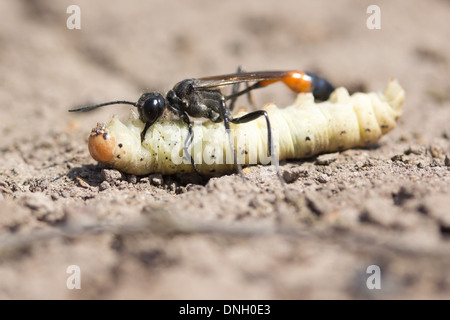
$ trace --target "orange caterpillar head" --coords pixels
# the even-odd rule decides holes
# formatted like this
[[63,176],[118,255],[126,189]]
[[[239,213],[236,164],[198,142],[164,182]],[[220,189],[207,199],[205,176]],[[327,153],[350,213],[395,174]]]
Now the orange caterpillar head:
[[111,160],[114,156],[113,152],[115,147],[115,139],[110,135],[105,127],[105,123],[97,123],[97,127],[92,129],[88,142],[89,151],[92,157],[96,160],[100,162],[107,162]]

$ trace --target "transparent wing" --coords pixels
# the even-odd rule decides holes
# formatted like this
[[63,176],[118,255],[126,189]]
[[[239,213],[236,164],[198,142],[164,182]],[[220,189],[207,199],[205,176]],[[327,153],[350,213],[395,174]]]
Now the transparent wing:
[[205,89],[245,82],[256,82],[268,80],[276,80],[285,78],[291,76],[292,72],[291,70],[289,71],[270,71],[250,72],[234,73],[230,74],[207,77],[198,78],[198,82],[194,86],[194,88],[201,89]]

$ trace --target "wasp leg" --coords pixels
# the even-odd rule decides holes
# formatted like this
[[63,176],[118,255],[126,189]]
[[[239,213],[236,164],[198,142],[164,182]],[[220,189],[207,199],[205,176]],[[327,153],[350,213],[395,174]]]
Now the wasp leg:
[[200,173],[195,164],[194,158],[193,158],[188,149],[192,142],[193,142],[194,134],[192,126],[192,123],[186,113],[182,112],[181,114],[181,112],[177,115],[179,115],[180,119],[184,121],[188,126],[188,134],[184,142],[183,149],[184,153],[190,161],[195,172],[198,174],[203,177],[203,174]]
[[[248,94],[249,100],[252,105],[253,106],[254,106],[253,99],[250,92],[255,89],[260,88],[264,87],[263,86],[260,82],[258,82],[251,85],[249,85],[247,84],[246,88],[242,90],[237,92],[233,92],[228,96],[225,97],[226,100],[232,100],[230,101],[236,100],[236,98],[244,94]],[[230,108],[231,110],[231,105]]]
[[281,175],[279,168],[278,160],[276,157],[274,150],[274,146],[272,136],[272,131],[270,121],[267,112],[264,110],[257,110],[244,115],[238,118],[229,119],[231,120],[229,121],[235,124],[240,124],[249,122],[255,120],[260,117],[264,116],[266,121],[268,133],[268,152],[271,157],[271,163],[275,166],[276,172],[282,183],[284,180]]
[[203,174],[201,174],[195,165],[194,159],[190,153],[188,149],[192,142],[194,138],[194,134],[192,126],[192,122],[191,122],[189,117],[179,106],[182,104],[181,99],[178,98],[173,91],[169,91],[167,95],[171,97],[169,101],[172,103],[168,105],[168,108],[184,122],[188,125],[188,134],[184,142],[183,149],[184,153],[183,157],[186,156],[190,161],[195,172],[204,178]]
[[239,164],[235,150],[234,145],[234,143],[231,138],[230,129],[230,119],[229,112],[226,105],[225,99],[223,96],[221,99],[220,110],[221,116],[223,120],[230,146],[230,148],[234,158],[234,163],[236,163],[238,173],[241,174],[242,170],[242,166]]
[[235,124],[240,124],[249,122],[255,120],[260,117],[263,116],[265,117],[267,126],[268,134],[268,153],[269,155],[273,155],[273,148],[272,133],[270,121],[267,112],[264,110],[258,110],[246,114],[240,117],[231,119],[229,121]]
[[[236,83],[232,86],[232,90],[231,95],[232,96],[239,91],[240,83]],[[235,103],[237,99],[237,95],[236,97],[231,98],[229,104],[229,109],[232,111],[234,108]],[[240,66],[238,66],[237,71],[237,73],[241,73],[242,71],[242,67]]]
[[145,126],[140,136],[141,136],[141,145],[144,140],[146,133],[150,126],[150,123],[147,122],[145,125]]
[[[225,99],[227,99],[231,100],[229,103],[229,108],[231,112],[234,108],[237,98],[242,94],[238,94],[240,85],[239,81],[238,83],[233,84],[231,95],[230,96]],[[246,89],[247,97],[249,102],[252,107],[255,107],[253,96],[251,92],[251,88],[250,90],[248,90],[249,86],[248,82],[246,82]],[[243,72],[242,68],[240,65],[237,70],[237,74]]]

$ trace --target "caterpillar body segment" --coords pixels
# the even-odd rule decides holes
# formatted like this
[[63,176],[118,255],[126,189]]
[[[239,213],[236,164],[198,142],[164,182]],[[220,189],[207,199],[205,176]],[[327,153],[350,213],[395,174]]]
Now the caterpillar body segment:
[[[333,152],[369,145],[394,128],[398,119],[401,115],[405,92],[396,80],[391,79],[383,93],[356,93],[350,96],[345,88],[337,88],[326,102],[315,103],[312,93],[300,93],[292,106],[281,109],[272,104],[264,106],[271,121],[275,153],[279,160],[307,158],[320,153]],[[123,124],[115,115],[106,125],[99,124],[92,131],[89,140],[89,151],[94,159],[126,173],[138,175],[153,173],[171,174],[193,172],[193,168],[189,160],[183,158],[183,144],[188,134],[188,128],[185,122],[178,120],[161,120],[156,122],[148,129],[142,142],[140,135],[145,125],[134,111]],[[189,150],[199,171],[206,174],[233,171],[236,167],[223,123],[215,123],[207,121],[200,124],[194,123],[194,140]],[[232,125],[230,133],[234,143],[239,163],[246,165],[259,164],[269,164],[266,120],[261,118],[247,123]],[[246,112],[240,112],[235,116],[241,116]]]

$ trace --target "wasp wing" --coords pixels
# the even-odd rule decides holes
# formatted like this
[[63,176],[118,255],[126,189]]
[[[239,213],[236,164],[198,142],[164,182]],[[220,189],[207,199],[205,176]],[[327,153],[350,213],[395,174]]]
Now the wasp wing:
[[275,80],[282,79],[288,77],[292,75],[292,70],[288,71],[270,71],[248,72],[244,72],[222,75],[206,77],[198,78],[198,82],[194,84],[194,89],[206,89],[223,86],[246,82],[256,82],[268,80]]

